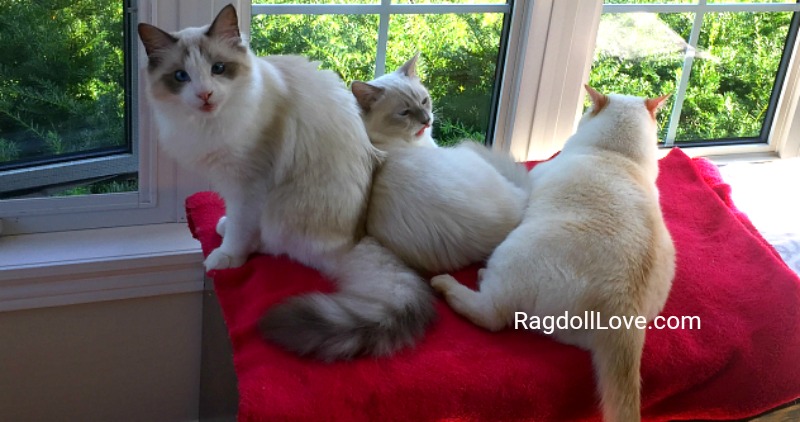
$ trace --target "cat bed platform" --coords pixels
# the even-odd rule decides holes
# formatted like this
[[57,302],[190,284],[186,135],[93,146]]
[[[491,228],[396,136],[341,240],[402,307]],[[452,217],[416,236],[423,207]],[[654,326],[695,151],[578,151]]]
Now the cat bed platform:
[[[335,286],[318,273],[285,257],[255,255],[241,268],[213,272],[212,276],[230,337],[239,393],[238,420],[243,421],[567,421],[600,421],[589,352],[555,342],[542,334],[510,329],[496,333],[486,332],[454,314],[440,298],[437,303],[438,319],[415,348],[405,350],[389,358],[366,358],[328,364],[290,354],[262,339],[255,324],[269,307],[290,296],[312,291],[333,291]],[[677,249],[677,273],[663,317],[699,316],[700,326],[694,329],[648,330],[642,364],[642,412],[644,421],[740,419],[753,416],[800,397],[800,281],[730,200],[730,188],[722,181],[714,165],[702,159],[691,159],[676,149],[660,161],[659,185],[663,212]],[[224,202],[213,192],[201,192],[186,199],[189,226],[207,254],[222,242],[214,227],[224,212]],[[475,287],[476,266],[454,273],[462,283]]]

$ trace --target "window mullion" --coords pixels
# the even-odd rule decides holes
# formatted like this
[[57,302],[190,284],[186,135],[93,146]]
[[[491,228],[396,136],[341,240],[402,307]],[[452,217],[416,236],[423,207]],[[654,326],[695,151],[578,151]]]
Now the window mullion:
[[391,19],[390,6],[391,0],[381,0],[377,45],[376,51],[375,76],[376,77],[382,76],[385,72],[386,60],[386,55],[388,40],[389,27],[390,17]]
[[[665,141],[665,147],[670,147],[674,146],[677,129],[684,101],[688,87],[692,66],[696,53],[705,12],[701,9],[696,13],[685,56],[681,76],[674,99],[673,108],[670,115],[669,124]],[[700,0],[700,5],[705,5],[706,0]]]

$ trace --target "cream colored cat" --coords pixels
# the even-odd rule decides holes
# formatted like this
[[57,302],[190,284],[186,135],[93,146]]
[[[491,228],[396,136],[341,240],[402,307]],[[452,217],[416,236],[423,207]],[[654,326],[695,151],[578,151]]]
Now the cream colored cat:
[[318,65],[298,56],[255,57],[241,38],[234,7],[224,7],[210,26],[186,29],[170,34],[148,24],[139,24],[139,33],[148,55],[147,89],[164,149],[184,165],[207,174],[225,200],[227,217],[218,223],[218,232],[223,235],[222,245],[213,251],[204,262],[208,271],[241,266],[252,252],[285,255],[319,270],[339,283],[339,292],[330,295],[315,293],[293,298],[270,309],[260,324],[266,337],[297,353],[313,355],[327,360],[349,358],[361,354],[384,355],[414,343],[435,315],[430,290],[410,268],[372,238],[363,238],[366,208],[373,172],[382,154],[370,144],[355,100],[334,72],[318,70]]
[[[448,275],[433,277],[432,286],[443,294],[453,309],[481,327],[494,331],[519,322],[519,314],[540,319],[564,314],[584,316],[584,312],[598,312],[603,325],[609,327],[609,318],[642,316],[649,322],[661,311],[669,293],[674,274],[675,250],[661,214],[656,186],[657,164],[656,111],[668,97],[648,99],[618,95],[603,95],[587,86],[593,105],[582,118],[577,130],[557,157],[534,168],[530,174],[532,185],[530,202],[523,221],[494,252],[480,276],[480,291],[469,290]],[[596,372],[605,422],[628,422],[640,420],[640,363],[646,330],[634,327],[629,329],[555,330],[551,335],[558,340],[590,350]]]
[[375,175],[368,211],[367,231],[411,266],[425,273],[436,274],[457,269],[486,259],[492,251],[520,221],[527,203],[528,187],[527,172],[524,166],[516,163],[506,154],[492,151],[482,145],[466,140],[456,147],[426,148],[435,145],[429,133],[433,117],[431,99],[416,75],[417,55],[394,72],[367,83],[355,82],[350,86],[362,109],[362,115],[370,138],[375,146],[388,152],[387,158]]

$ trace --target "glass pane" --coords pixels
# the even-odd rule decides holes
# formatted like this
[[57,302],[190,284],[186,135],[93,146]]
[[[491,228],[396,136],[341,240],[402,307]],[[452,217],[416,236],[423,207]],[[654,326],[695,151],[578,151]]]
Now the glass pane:
[[719,3],[739,3],[754,4],[777,3],[796,3],[798,0],[708,0],[708,4]]
[[491,118],[492,100],[504,15],[499,13],[475,14],[392,15],[390,23],[386,65],[387,72],[396,69],[417,51],[421,52],[421,59],[418,65],[422,81],[430,91],[436,116],[433,135],[439,144],[450,144],[464,138],[468,138],[482,142],[486,139]]
[[698,45],[699,52],[693,64],[690,80],[676,135],[676,141],[706,140],[718,138],[735,138],[758,137],[764,124],[779,65],[792,16],[791,12],[765,13],[741,13],[718,13],[705,15]]
[[[673,14],[626,13],[622,14],[603,14],[601,18],[593,64],[589,80],[590,85],[604,93],[618,93],[649,97],[654,97],[670,93],[674,94],[680,77],[689,34],[691,30],[693,15],[681,13]],[[673,98],[671,98],[659,114],[659,139],[663,141],[666,135]]]
[[355,80],[369,80],[373,78],[377,45],[378,15],[258,15],[253,17],[251,29],[251,46],[257,55],[284,54],[299,54],[322,62],[322,67],[336,71],[346,83]]
[[0,170],[111,152],[131,152],[131,144],[125,135],[125,87],[123,33],[123,6],[120,0],[44,0],[40,1],[0,1],[0,114]]

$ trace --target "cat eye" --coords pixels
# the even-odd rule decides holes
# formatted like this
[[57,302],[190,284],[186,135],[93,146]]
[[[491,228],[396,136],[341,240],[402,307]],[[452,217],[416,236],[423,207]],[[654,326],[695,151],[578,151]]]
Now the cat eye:
[[405,116],[409,115],[410,111],[409,109],[404,109],[404,110],[398,113],[401,116]]
[[175,80],[179,81],[180,82],[186,82],[190,81],[190,77],[186,71],[184,70],[177,70],[174,75]]
[[224,73],[225,69],[225,64],[221,62],[217,62],[212,65],[211,71],[213,75],[214,74],[218,75]]
[[427,97],[423,99],[421,103],[422,105],[426,105],[428,103],[429,99],[428,97]]

